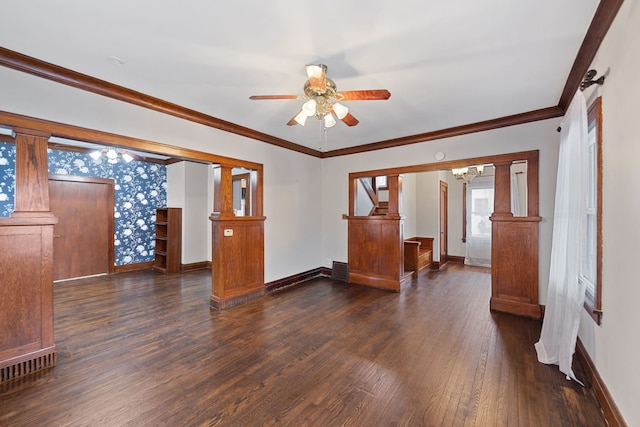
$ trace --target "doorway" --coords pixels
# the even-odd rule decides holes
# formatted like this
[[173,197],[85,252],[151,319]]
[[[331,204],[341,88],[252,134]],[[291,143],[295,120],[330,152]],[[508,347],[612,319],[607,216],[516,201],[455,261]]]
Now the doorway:
[[59,219],[54,228],[54,255],[53,280],[55,281],[111,273],[114,269],[114,234],[113,230],[114,194],[114,180],[108,179],[59,175],[49,175],[49,192],[51,212]]
[[443,266],[448,260],[448,188],[448,184],[444,181],[440,181],[439,201],[440,207],[440,266]]

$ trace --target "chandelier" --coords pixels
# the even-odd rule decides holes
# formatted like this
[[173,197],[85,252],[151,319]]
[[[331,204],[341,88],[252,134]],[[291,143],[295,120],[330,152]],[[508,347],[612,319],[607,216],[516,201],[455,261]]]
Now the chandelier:
[[318,119],[323,121],[326,128],[333,127],[336,123],[333,113],[340,120],[344,119],[349,111],[347,107],[337,102],[337,95],[335,83],[325,75],[327,67],[323,64],[318,65],[309,65],[305,67],[309,78],[304,86],[305,97],[309,99],[303,104],[302,109],[294,118],[297,123],[304,126],[308,117],[314,116]]
[[89,155],[95,160],[97,160],[104,156],[107,158],[107,162],[111,164],[115,164],[122,160],[126,163],[128,163],[134,159],[134,158],[123,149],[110,147],[111,148],[105,148],[91,152]]
[[477,177],[482,175],[484,171],[484,165],[479,165],[477,166],[466,167],[460,168],[456,168],[452,169],[452,173],[456,179],[460,180],[464,180],[466,182],[470,182]]

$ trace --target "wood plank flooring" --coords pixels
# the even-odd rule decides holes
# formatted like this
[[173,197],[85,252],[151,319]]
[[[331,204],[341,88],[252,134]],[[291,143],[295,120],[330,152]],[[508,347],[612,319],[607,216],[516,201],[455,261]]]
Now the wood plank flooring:
[[[605,426],[592,390],[567,381],[555,366],[538,364],[533,346],[539,336],[540,322],[489,312],[490,271],[453,264],[441,271],[425,273],[400,294],[319,278],[225,311],[209,310],[210,272],[202,271],[166,276],[151,272],[137,272],[55,284],[55,333],[59,351],[57,367],[0,385],[0,426],[253,426],[266,425],[299,426]],[[585,377],[578,365],[576,375]]]

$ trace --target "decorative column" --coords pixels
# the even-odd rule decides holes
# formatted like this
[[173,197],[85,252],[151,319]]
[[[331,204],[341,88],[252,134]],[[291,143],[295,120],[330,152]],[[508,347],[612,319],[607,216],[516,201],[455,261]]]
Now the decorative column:
[[266,218],[261,216],[262,210],[261,193],[258,189],[262,178],[251,179],[251,189],[253,197],[250,216],[235,216],[233,209],[232,165],[221,165],[214,169],[214,211],[209,218],[212,222],[212,293],[209,306],[216,309],[231,307],[254,298],[264,295],[264,222]]
[[492,293],[490,305],[491,310],[505,312],[537,319],[541,318],[541,309],[538,303],[539,284],[538,279],[538,231],[541,218],[537,216],[538,196],[538,157],[536,151],[534,156],[527,159],[528,189],[528,217],[514,217],[511,211],[511,161],[495,163],[494,211],[491,217],[492,225]]
[[9,218],[0,218],[0,315],[0,324],[4,326],[0,337],[0,380],[5,381],[28,373],[56,365],[56,347],[54,342],[53,317],[53,229],[58,219],[50,212],[48,187],[47,148],[48,134],[29,130],[15,128],[16,160],[15,210]]

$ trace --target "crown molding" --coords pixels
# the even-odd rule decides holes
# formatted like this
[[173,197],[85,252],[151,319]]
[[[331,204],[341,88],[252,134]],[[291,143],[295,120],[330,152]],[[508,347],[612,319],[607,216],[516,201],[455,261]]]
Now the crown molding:
[[224,131],[320,158],[322,153],[313,149],[214,117],[152,96],[93,77],[4,48],[0,46],[0,65],[29,74],[124,102],[177,117],[186,120]]
[[190,121],[318,158],[327,158],[407,145],[521,124],[562,116],[579,86],[624,0],[601,0],[595,13],[572,67],[557,106],[469,124],[346,148],[323,152],[245,127],[139,92],[4,48],[0,46],[0,65],[63,84]]

